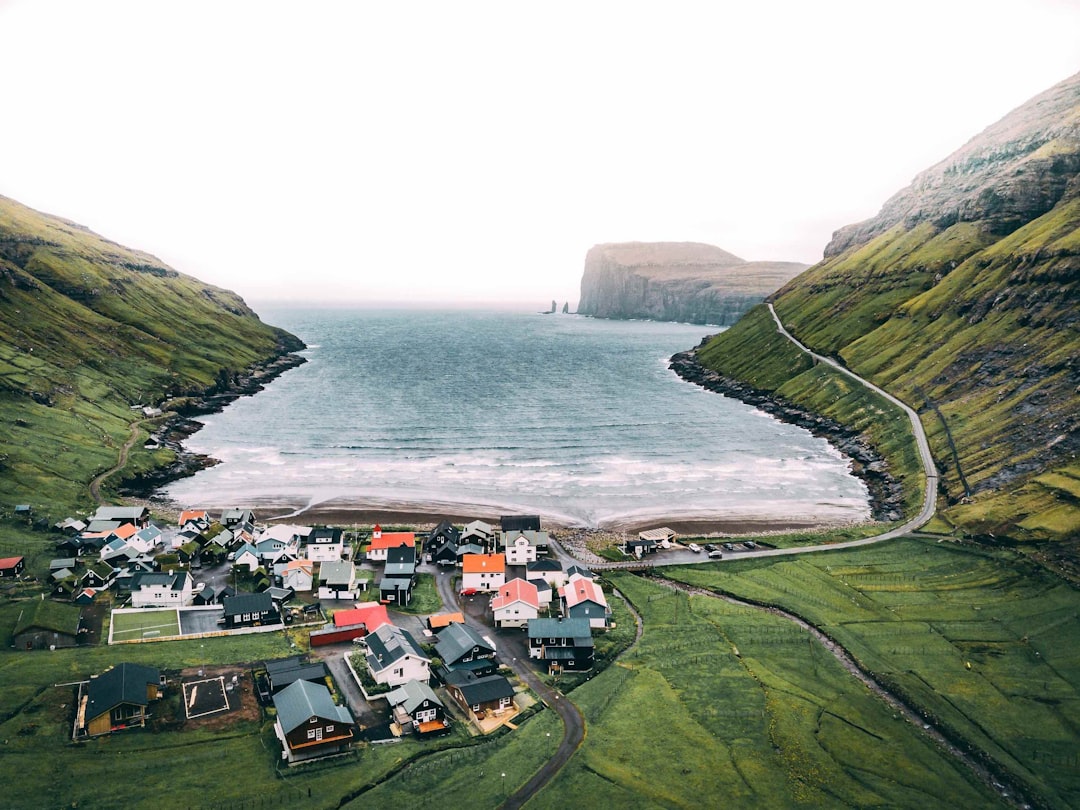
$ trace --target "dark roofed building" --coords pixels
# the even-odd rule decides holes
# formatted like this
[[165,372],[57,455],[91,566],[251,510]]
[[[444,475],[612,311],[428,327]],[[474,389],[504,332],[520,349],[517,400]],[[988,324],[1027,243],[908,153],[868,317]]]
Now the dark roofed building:
[[537,515],[513,515],[509,516],[501,516],[500,523],[501,528],[504,533],[514,531],[541,531],[541,526],[540,517]]
[[446,684],[447,691],[470,715],[473,719],[478,721],[489,713],[497,714],[513,707],[514,687],[504,676],[495,674],[478,677],[471,673],[452,673],[448,678]]
[[355,736],[356,725],[347,708],[335,705],[327,686],[303,680],[298,680],[276,694],[273,699],[277,714],[274,730],[283,744],[283,758],[295,761],[338,752],[349,745]]
[[530,657],[544,661],[550,674],[561,671],[586,671],[594,666],[594,644],[588,618],[530,618],[527,626],[529,653]]
[[465,670],[478,675],[484,675],[492,673],[498,668],[495,643],[474,629],[462,623],[453,622],[440,632],[435,647],[437,655],[442,659],[445,668],[450,671]]
[[281,619],[279,609],[268,593],[237,593],[236,595],[223,597],[221,601],[224,607],[224,623],[227,628],[251,626],[257,626],[280,623]]
[[40,650],[76,646],[81,619],[81,611],[79,607],[44,599],[35,599],[27,602],[20,610],[13,633],[13,646],[20,650]]
[[161,677],[158,669],[140,664],[122,663],[90,680],[80,698],[77,719],[77,733],[81,736],[96,736],[130,728],[143,727],[147,721],[149,703],[161,697]]
[[289,686],[299,680],[304,680],[313,683],[325,685],[325,679],[328,674],[328,670],[324,662],[307,663],[299,656],[294,656],[289,658],[269,661],[265,662],[269,692],[276,693]]
[[462,533],[448,521],[442,521],[433,529],[429,533],[425,545],[425,550],[430,553],[443,543],[449,541],[456,545]]

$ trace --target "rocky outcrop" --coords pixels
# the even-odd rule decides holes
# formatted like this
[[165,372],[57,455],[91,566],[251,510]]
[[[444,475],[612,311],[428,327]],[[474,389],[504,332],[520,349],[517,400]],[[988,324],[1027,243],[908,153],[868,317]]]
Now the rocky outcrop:
[[748,262],[715,246],[698,243],[620,243],[596,245],[587,253],[577,313],[596,317],[619,319],[646,319],[720,325],[731,325],[747,310],[804,270],[808,265],[791,262]]

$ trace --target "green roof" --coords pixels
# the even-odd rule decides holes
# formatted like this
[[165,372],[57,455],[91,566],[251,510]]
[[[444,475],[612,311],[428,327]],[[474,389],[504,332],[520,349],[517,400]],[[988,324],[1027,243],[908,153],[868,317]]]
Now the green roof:
[[26,603],[23,608],[17,621],[13,634],[18,635],[32,628],[38,628],[77,636],[81,614],[81,610],[76,606],[61,603],[46,599],[37,599]]

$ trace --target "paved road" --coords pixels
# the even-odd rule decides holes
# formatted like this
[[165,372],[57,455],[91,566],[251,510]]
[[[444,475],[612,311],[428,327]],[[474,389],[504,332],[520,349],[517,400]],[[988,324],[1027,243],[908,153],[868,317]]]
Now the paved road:
[[[508,797],[500,807],[515,810],[521,807],[551,780],[578,749],[585,736],[585,721],[577,707],[558,691],[542,681],[529,663],[521,629],[495,632],[500,650],[500,660],[514,671],[546,704],[558,713],[564,724],[564,735],[556,752],[533,776],[528,782]],[[436,575],[437,588],[447,610],[463,612],[467,624],[488,634],[492,633],[492,625],[487,621],[489,596],[482,594],[462,598],[453,588],[453,572],[443,571]]]

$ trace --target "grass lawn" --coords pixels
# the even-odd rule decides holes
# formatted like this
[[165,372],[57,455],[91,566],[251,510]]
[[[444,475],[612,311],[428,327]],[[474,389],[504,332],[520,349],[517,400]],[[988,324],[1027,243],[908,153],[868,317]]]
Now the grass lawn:
[[175,636],[180,634],[179,620],[176,609],[164,609],[142,611],[135,613],[113,611],[111,615],[112,629],[112,638],[113,642],[147,638]]
[[896,718],[807,633],[783,619],[708,597],[689,597],[627,573],[609,577],[642,614],[646,626],[641,642],[614,665],[572,693],[586,717],[588,732],[580,752],[529,807],[562,808],[587,795],[593,806],[639,808],[698,807],[713,804],[729,807],[878,806],[921,808],[940,805],[940,797],[948,795],[950,806],[994,807],[995,798],[909,724]]
[[1028,785],[1049,807],[1080,807],[1080,648],[1080,592],[1015,552],[913,538],[853,552],[841,551],[799,559],[727,563],[717,566],[670,568],[665,575],[690,583],[781,606],[804,617],[842,644],[880,682],[933,715],[939,727],[991,758],[997,766]]
[[[439,612],[442,608],[442,601],[437,591],[434,575],[425,573],[417,574],[417,583],[413,590],[412,599],[409,605],[403,606],[394,605],[391,609],[397,612],[418,615],[426,615]],[[376,587],[375,594],[379,593]]]

